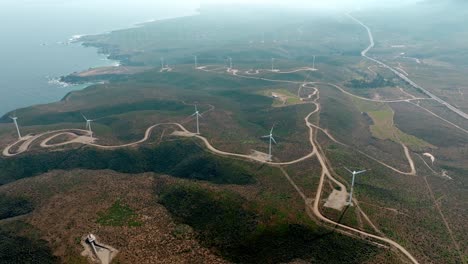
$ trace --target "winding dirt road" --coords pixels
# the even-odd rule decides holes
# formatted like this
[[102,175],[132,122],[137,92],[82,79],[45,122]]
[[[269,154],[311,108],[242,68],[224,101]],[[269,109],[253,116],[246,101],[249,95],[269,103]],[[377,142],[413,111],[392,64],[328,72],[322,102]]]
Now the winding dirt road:
[[[321,130],[327,134],[331,139],[337,142],[329,132],[313,124],[308,120],[311,116],[320,112],[321,108],[319,103],[320,93],[316,87],[310,87],[308,86],[318,84],[314,82],[299,82],[269,79],[238,75],[234,69],[231,73],[241,78],[251,78],[279,82],[295,83],[300,85],[299,89],[313,89],[312,93],[308,94],[300,99],[309,99],[315,96],[314,100],[309,102],[316,107],[304,118],[305,124],[309,129],[309,140],[312,150],[309,154],[294,160],[285,162],[271,162],[253,155],[249,155],[226,152],[215,148],[210,144],[209,140],[202,136],[188,131],[181,123],[162,123],[153,125],[146,129],[144,136],[141,140],[131,143],[113,146],[105,146],[97,144],[88,131],[76,129],[50,131],[29,137],[25,140],[20,140],[6,147],[3,151],[3,155],[11,157],[23,153],[28,150],[32,143],[44,136],[53,134],[41,142],[40,146],[46,148],[51,148],[76,143],[84,144],[103,149],[114,149],[135,146],[146,142],[150,137],[151,133],[156,127],[163,126],[174,126],[178,128],[179,135],[194,137],[199,139],[204,143],[208,150],[218,155],[245,159],[264,163],[268,165],[281,167],[283,165],[289,165],[301,162],[315,156],[318,160],[322,168],[320,179],[315,198],[313,200],[305,196],[289,176],[287,178],[296,189],[304,200],[308,209],[310,209],[316,218],[327,225],[332,225],[334,229],[340,228],[339,232],[356,237],[364,237],[372,240],[371,242],[377,244],[381,242],[391,246],[401,252],[413,263],[419,263],[406,249],[396,242],[386,237],[372,234],[334,221],[322,215],[320,208],[320,204],[325,177],[338,186],[342,191],[346,192],[346,186],[332,176],[324,153],[316,139],[317,131]],[[412,171],[409,173],[402,172],[380,161],[379,163],[400,173],[410,175],[415,174],[415,169],[411,157],[407,148],[403,145],[407,157],[410,162]],[[53,139],[61,135],[73,136],[77,137],[69,141],[53,144],[47,144]],[[360,97],[350,94],[339,87],[332,84],[328,84],[351,96]],[[11,148],[21,143],[17,152],[13,153],[10,152]],[[383,102],[407,101],[412,99],[385,101]],[[200,67],[200,70],[210,71]],[[298,94],[302,93],[298,90]]]
[[[338,186],[345,193],[347,187],[333,176],[334,172],[317,138],[318,131],[322,132],[334,142],[344,146],[352,147],[336,140],[329,131],[308,121],[314,115],[320,113],[321,107],[318,101],[320,97],[320,90],[314,85],[327,85],[335,88],[347,95],[361,100],[385,103],[393,103],[404,102],[414,104],[468,134],[468,131],[420,106],[412,101],[429,100],[434,100],[446,106],[452,111],[468,120],[468,115],[429,92],[412,81],[402,73],[378,60],[367,56],[367,52],[374,47],[374,41],[371,30],[359,20],[349,15],[349,17],[366,29],[369,37],[370,45],[361,52],[362,56],[393,72],[414,87],[424,92],[430,98],[418,98],[410,94],[406,93],[409,98],[405,99],[383,100],[371,99],[353,94],[335,84],[329,83],[314,82],[300,81],[279,80],[255,76],[264,72],[282,74],[301,72],[312,72],[317,69],[305,67],[289,71],[269,70],[254,70],[244,71],[244,75],[239,74],[239,70],[229,68],[228,73],[239,78],[253,79],[279,83],[299,84],[298,97],[305,102],[315,106],[314,110],[304,117],[304,121],[309,130],[308,140],[312,151],[305,156],[289,161],[270,161],[258,156],[227,152],[214,147],[207,138],[189,131],[180,123],[161,123],[153,125],[147,128],[142,139],[135,142],[120,145],[108,146],[97,144],[88,131],[79,129],[68,129],[49,131],[35,135],[29,135],[5,147],[2,153],[4,156],[11,157],[27,152],[33,144],[41,138],[48,136],[40,142],[39,146],[43,148],[52,148],[72,144],[83,144],[102,149],[110,150],[136,146],[148,141],[154,129],[161,127],[173,127],[177,128],[175,135],[196,138],[203,142],[207,149],[213,153],[222,156],[239,158],[279,167],[287,179],[305,202],[307,210],[311,212],[315,218],[325,225],[345,234],[355,237],[364,238],[376,244],[382,243],[396,249],[414,264],[419,264],[411,253],[398,243],[388,238],[378,230],[365,213],[361,210],[365,220],[371,224],[378,235],[366,232],[353,227],[345,225],[330,219],[323,215],[320,210],[324,185],[326,179]],[[307,197],[282,167],[298,163],[316,156],[321,168],[320,179],[314,199]],[[410,167],[410,172],[403,172],[357,149],[353,149],[361,154],[398,173],[405,175],[416,175],[416,169],[409,150],[405,145],[401,144]],[[196,69],[208,72],[225,74],[225,67],[219,67],[215,65],[196,67]],[[52,144],[50,142],[60,136],[73,137],[68,141]],[[313,91],[305,96],[300,96],[306,88]],[[437,205],[433,193],[430,193],[435,205]],[[448,229],[450,229],[442,213],[441,215]],[[358,200],[354,198],[355,204],[358,205]],[[17,151],[11,150],[18,146]],[[426,180],[429,191],[431,189]],[[369,71],[375,72],[369,67]],[[209,111],[215,109],[212,107]]]

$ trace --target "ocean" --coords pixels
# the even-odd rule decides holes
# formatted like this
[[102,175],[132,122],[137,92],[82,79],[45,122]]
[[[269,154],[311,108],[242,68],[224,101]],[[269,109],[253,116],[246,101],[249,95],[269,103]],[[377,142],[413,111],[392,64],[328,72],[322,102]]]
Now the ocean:
[[113,0],[103,0],[99,1],[83,0],[78,1],[70,0],[2,0],[0,6],[0,116],[15,109],[33,105],[53,102],[61,99],[71,90],[84,89],[86,85],[68,85],[58,82],[59,77],[74,72],[100,66],[118,65],[119,62],[108,60],[105,55],[97,53],[97,49],[84,47],[78,43],[69,43],[73,36],[105,33],[114,30],[131,27],[141,23],[153,20],[187,15],[195,13],[196,8],[195,4],[180,6],[163,3],[152,3],[159,1],[137,0],[133,1]]

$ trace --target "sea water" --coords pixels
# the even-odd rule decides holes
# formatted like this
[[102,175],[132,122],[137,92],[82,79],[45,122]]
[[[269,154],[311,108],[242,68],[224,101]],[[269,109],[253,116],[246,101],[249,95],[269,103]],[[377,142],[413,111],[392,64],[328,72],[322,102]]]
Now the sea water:
[[0,5],[0,116],[15,109],[32,105],[48,103],[60,100],[71,90],[84,89],[85,85],[67,85],[58,81],[59,77],[75,72],[86,70],[92,67],[118,65],[118,62],[108,60],[105,55],[97,53],[97,49],[85,47],[79,44],[70,41],[80,35],[99,34],[118,29],[131,27],[139,23],[151,20],[172,17],[182,16],[195,13],[196,6],[192,5],[177,6],[165,3],[153,3],[160,1],[138,0],[131,1],[119,0],[101,0],[97,1],[85,0],[43,0],[39,1],[31,0],[1,0]]

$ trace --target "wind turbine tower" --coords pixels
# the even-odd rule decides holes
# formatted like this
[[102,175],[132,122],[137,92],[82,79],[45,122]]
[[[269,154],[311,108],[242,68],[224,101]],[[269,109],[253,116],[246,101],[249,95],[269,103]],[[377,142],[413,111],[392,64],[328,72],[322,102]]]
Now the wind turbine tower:
[[195,68],[198,68],[198,60],[196,55],[194,56],[195,64]]
[[272,58],[271,61],[271,70],[274,71],[274,58]]
[[313,68],[315,71],[315,60],[316,56],[314,54],[313,59]]
[[162,57],[160,58],[161,62],[161,70],[165,69],[164,68],[164,58]]
[[229,64],[230,62],[229,66],[230,65],[229,69],[232,69],[232,59],[233,58],[229,57]]
[[195,106],[195,113],[190,116],[195,116],[196,118],[197,134],[200,134],[199,127],[199,117],[203,117],[202,116],[199,112],[196,105]]
[[19,128],[17,121],[18,118],[15,116],[14,117],[10,117],[13,121],[15,125],[17,132],[19,140],[20,139],[22,138]]
[[273,160],[272,159],[272,143],[274,142],[276,145],[277,143],[273,136],[273,132],[274,126],[273,126],[270,131],[270,134],[262,137],[263,138],[268,138],[269,140],[269,154],[268,152],[269,161]]
[[95,245],[96,241],[96,237],[92,234],[88,234],[87,239],[88,243],[90,243],[92,247],[93,251],[96,255],[97,257],[97,250]]
[[366,170],[356,171],[352,171],[345,167],[345,169],[351,173],[352,173],[352,181],[350,193],[348,204],[352,206],[352,198],[354,186],[355,178],[356,175],[366,172]]
[[95,121],[93,120],[88,119],[82,114],[83,117],[86,122],[86,128],[89,132],[92,139],[93,135],[93,134],[91,126],[91,122]]

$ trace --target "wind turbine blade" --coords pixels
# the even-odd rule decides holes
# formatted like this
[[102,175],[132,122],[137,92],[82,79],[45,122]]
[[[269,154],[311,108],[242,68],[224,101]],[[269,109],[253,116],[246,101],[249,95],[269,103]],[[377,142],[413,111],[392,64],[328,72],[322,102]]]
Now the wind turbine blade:
[[197,113],[196,111],[195,113],[190,116],[192,117],[198,114]]
[[266,136],[261,136],[261,138],[269,138],[271,136],[269,135],[264,135]]
[[352,171],[346,167],[344,167],[348,172],[353,173],[353,171]]
[[276,140],[271,136],[271,140],[276,144],[277,144]]
[[85,115],[81,113],[81,114],[85,121],[89,121],[88,120],[85,116]]
[[272,134],[274,129],[274,126],[276,125],[273,125],[270,131],[270,134]]
[[366,172],[368,170],[362,170],[357,172],[354,174],[358,174]]

